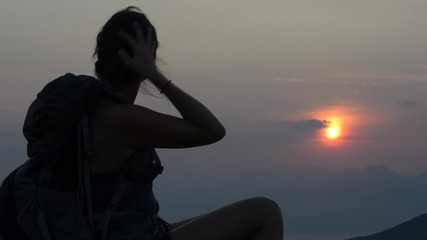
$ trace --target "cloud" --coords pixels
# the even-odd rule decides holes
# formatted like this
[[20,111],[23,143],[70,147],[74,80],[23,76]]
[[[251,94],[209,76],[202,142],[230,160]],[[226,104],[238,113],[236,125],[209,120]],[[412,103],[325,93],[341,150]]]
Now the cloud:
[[311,119],[309,120],[304,120],[295,122],[293,126],[294,129],[304,131],[311,130],[315,130],[324,128],[328,127],[328,126],[330,122],[326,120]]
[[304,78],[300,78],[284,77],[273,77],[269,80],[273,81],[277,81],[290,82],[307,82],[308,80]]
[[414,106],[418,105],[418,103],[412,100],[407,100],[403,101],[396,101],[397,104],[405,106]]

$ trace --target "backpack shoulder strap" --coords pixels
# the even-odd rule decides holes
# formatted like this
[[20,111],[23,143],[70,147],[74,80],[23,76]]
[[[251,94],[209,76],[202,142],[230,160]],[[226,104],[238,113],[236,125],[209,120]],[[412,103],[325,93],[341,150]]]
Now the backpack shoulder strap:
[[131,187],[133,183],[130,182],[122,178],[119,185],[118,189],[117,189],[109,203],[105,212],[102,216],[97,226],[96,233],[97,231],[96,237],[97,235],[100,240],[105,240],[107,239],[108,227],[110,220],[124,195],[126,194]]

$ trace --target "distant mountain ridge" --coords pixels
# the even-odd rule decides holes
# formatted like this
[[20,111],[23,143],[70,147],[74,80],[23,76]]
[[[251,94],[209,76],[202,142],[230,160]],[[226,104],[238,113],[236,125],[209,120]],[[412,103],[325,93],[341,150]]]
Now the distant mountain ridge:
[[[427,213],[427,174],[421,174],[417,176],[402,176],[383,165],[376,165],[361,169],[345,170],[336,172],[314,167],[301,167],[264,172],[253,172],[233,176],[219,177],[208,177],[195,173],[175,176],[166,183],[159,182],[157,195],[162,205],[162,213],[168,219],[177,220],[199,214],[247,197],[262,196],[268,197],[278,202],[282,208],[285,218],[287,232],[294,234],[326,235],[330,234],[357,235],[366,235],[386,229],[422,213]],[[173,182],[174,188],[169,186]],[[193,179],[198,179],[196,184]]]
[[390,229],[368,236],[363,237],[359,237],[348,239],[349,240],[427,240],[427,214],[423,214],[413,219],[398,225]]

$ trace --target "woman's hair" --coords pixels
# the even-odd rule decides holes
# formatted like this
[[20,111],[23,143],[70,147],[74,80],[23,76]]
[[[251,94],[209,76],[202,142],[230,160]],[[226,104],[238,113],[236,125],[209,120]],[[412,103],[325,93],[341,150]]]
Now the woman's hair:
[[[157,49],[158,45],[157,37],[155,29],[145,15],[136,7],[131,6],[114,14],[106,23],[98,34],[96,41],[96,47],[93,56],[97,58],[95,65],[95,72],[100,80],[110,83],[113,87],[121,89],[122,88],[130,85],[140,80],[141,77],[132,72],[118,57],[118,51],[122,49],[126,50],[132,57],[132,52],[128,43],[123,40],[119,35],[120,32],[124,32],[136,38],[136,34],[133,26],[136,22],[144,35],[147,33],[148,29],[152,28],[152,40],[155,45],[155,49]],[[156,56],[155,50],[153,60],[155,60]]]

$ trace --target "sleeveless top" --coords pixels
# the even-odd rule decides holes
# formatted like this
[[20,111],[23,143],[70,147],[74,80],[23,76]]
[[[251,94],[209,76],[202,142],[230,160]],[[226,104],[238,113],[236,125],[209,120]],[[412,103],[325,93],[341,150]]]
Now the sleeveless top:
[[[124,163],[124,168],[128,168],[128,171],[124,170],[121,171],[122,174],[136,176],[127,192],[122,198],[116,210],[119,211],[124,211],[128,210],[140,212],[148,216],[157,215],[160,208],[153,192],[153,174],[150,169],[157,166],[160,168],[159,172],[160,174],[163,168],[157,154],[154,149],[147,149],[142,151],[137,152],[129,160]],[[120,181],[120,174],[103,174],[101,175],[90,175],[90,182],[92,199],[93,213],[97,214],[105,212],[108,205],[116,190],[117,185]],[[149,165],[146,165],[148,161]]]
[[[136,206],[138,211],[148,216],[157,215],[159,208],[158,203],[156,199],[152,190],[152,183],[150,184],[145,184],[132,187],[134,188],[128,193],[130,194],[124,196],[117,210],[125,210],[123,206],[130,206],[128,205]],[[110,201],[114,194],[114,188],[118,175],[91,175],[90,177],[92,194],[93,214],[99,214],[104,213]]]

